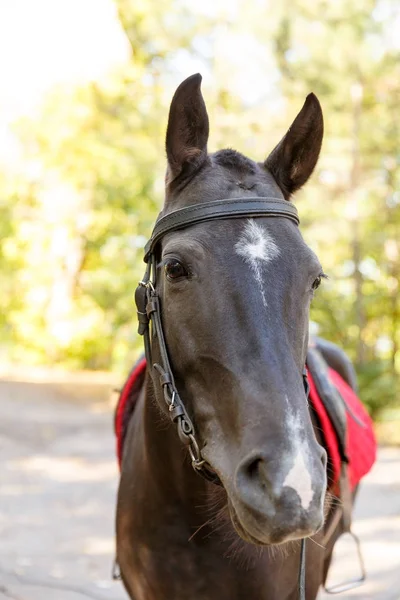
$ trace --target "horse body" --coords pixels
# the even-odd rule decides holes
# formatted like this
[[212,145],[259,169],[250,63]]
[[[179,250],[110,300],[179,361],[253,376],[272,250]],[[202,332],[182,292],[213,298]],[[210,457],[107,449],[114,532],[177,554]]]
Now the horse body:
[[[126,589],[134,600],[297,600],[301,539],[307,538],[306,599],[314,600],[326,573],[332,544],[322,547],[324,512],[329,511],[326,489],[326,455],[314,431],[303,388],[303,372],[308,342],[308,314],[312,291],[319,285],[323,272],[317,258],[305,244],[296,225],[283,217],[201,223],[182,231],[165,234],[157,255],[157,285],[169,355],[177,386],[199,434],[202,456],[222,483],[221,488],[202,479],[193,470],[174,428],[170,426],[161,389],[149,375],[129,427],[124,449],[117,510],[117,557]],[[322,114],[316,97],[310,96],[289,131],[264,163],[256,163],[231,150],[207,154],[208,118],[200,90],[200,76],[193,76],[180,85],[172,101],[167,132],[168,170],[164,214],[190,205],[226,198],[267,196],[285,200],[308,179],[317,161],[322,139]],[[154,347],[154,362],[160,360]]]

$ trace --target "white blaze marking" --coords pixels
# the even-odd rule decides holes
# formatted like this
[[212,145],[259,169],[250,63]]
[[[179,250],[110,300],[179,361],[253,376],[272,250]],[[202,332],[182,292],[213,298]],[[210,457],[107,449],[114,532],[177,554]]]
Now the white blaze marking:
[[283,486],[288,486],[295,490],[300,499],[303,509],[307,510],[311,504],[314,494],[312,486],[312,480],[310,472],[306,462],[309,455],[308,449],[305,442],[301,438],[301,425],[290,406],[287,395],[285,398],[288,405],[289,413],[287,423],[289,434],[296,452],[296,456],[294,462],[283,483]]
[[244,228],[244,230],[239,240],[235,245],[235,251],[247,261],[254,273],[256,281],[260,289],[264,306],[267,307],[267,303],[263,286],[262,269],[262,263],[266,264],[278,256],[280,252],[273,239],[268,232],[252,220],[248,220]]
[[283,484],[283,486],[288,486],[296,491],[300,498],[302,507],[306,510],[309,508],[314,494],[312,487],[312,483],[311,476],[304,460],[304,452],[300,450],[291,469],[287,475]]

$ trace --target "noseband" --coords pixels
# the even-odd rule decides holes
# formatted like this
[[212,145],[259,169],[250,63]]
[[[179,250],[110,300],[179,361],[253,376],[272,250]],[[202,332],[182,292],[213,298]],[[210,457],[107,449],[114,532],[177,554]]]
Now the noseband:
[[[154,387],[161,387],[171,421],[176,424],[179,438],[188,449],[191,459],[192,466],[196,472],[212,483],[221,484],[218,477],[202,457],[200,447],[195,434],[195,429],[177,390],[169,360],[161,319],[160,301],[157,292],[157,266],[156,251],[158,244],[167,233],[186,228],[199,223],[215,220],[221,220],[237,218],[278,217],[288,218],[299,226],[299,220],[297,210],[293,204],[280,198],[268,197],[242,197],[244,198],[226,199],[198,204],[173,211],[157,220],[150,239],[145,247],[144,261],[147,265],[145,275],[136,290],[135,299],[139,324],[138,333],[143,336],[145,352],[148,368],[152,378]],[[302,539],[299,579],[299,599],[305,598],[305,543]],[[152,347],[157,343],[160,363],[152,363]],[[306,394],[308,394],[308,386],[305,371],[303,375]]]

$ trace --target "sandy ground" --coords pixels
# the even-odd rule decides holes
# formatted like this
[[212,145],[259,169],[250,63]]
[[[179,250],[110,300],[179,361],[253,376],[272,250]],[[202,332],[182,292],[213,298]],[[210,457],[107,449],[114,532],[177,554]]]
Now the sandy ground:
[[[0,600],[128,600],[121,585],[110,578],[114,549],[114,517],[115,495],[118,475],[115,462],[111,406],[105,402],[80,402],[65,391],[61,392],[42,385],[0,381]],[[400,600],[400,450],[387,448],[380,451],[378,463],[363,485],[357,504],[355,528],[361,539],[369,577],[367,583],[356,591],[337,596],[343,600],[353,599]],[[355,555],[345,543],[335,564],[338,577],[356,574]],[[331,597],[321,593],[321,600]]]

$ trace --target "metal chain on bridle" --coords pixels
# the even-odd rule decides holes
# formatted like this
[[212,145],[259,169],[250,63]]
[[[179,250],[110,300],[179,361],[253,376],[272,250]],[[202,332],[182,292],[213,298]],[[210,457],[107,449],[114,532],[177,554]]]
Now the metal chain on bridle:
[[[280,198],[266,197],[225,199],[198,204],[173,211],[157,220],[150,239],[146,245],[144,260],[147,265],[145,273],[136,290],[135,299],[139,324],[138,333],[143,336],[147,365],[155,387],[159,386],[162,391],[171,421],[176,425],[179,438],[188,449],[193,469],[210,482],[221,485],[218,476],[202,457],[194,426],[176,387],[168,355],[161,318],[160,300],[157,291],[157,268],[156,247],[165,234],[206,221],[238,218],[277,217],[289,218],[298,226],[299,222],[297,210],[293,204]],[[299,600],[305,600],[305,554],[306,546],[304,538],[301,543],[299,576],[298,580]],[[153,363],[153,355],[152,348],[156,343],[158,348],[159,362]],[[305,390],[308,397],[308,385],[305,369],[303,375]]]

